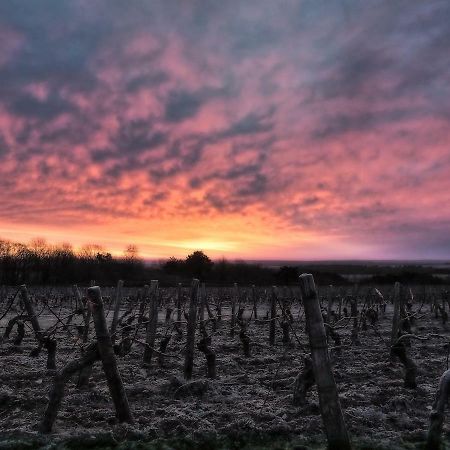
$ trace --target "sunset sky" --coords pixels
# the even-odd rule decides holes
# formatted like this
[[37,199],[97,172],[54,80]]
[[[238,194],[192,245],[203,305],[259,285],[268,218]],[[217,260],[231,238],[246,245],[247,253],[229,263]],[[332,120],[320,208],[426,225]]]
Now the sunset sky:
[[119,255],[128,244],[136,244],[144,257],[181,256],[200,248],[212,257],[263,259],[450,259],[450,1],[444,0],[42,0],[0,0],[0,238],[26,242],[41,236],[50,242],[97,243]]

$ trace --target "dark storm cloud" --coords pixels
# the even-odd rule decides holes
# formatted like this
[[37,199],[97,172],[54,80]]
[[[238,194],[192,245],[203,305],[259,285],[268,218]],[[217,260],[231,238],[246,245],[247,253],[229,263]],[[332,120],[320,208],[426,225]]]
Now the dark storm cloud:
[[318,128],[312,131],[311,136],[314,139],[327,139],[342,136],[351,132],[361,132],[374,131],[378,128],[391,123],[398,123],[402,121],[416,117],[421,117],[420,112],[416,111],[406,110],[398,109],[400,110],[381,111],[377,112],[369,111],[358,113],[340,113],[330,116],[323,115],[321,119],[322,121]]
[[244,187],[238,189],[237,194],[239,196],[260,196],[267,192],[268,188],[268,181],[267,176],[259,173],[251,177]]
[[243,179],[246,186],[245,188],[238,188],[233,184],[233,189],[237,190],[237,195],[243,195],[245,196],[255,194],[263,193],[265,189],[254,189],[259,186],[261,187],[266,184],[267,178],[260,173],[263,168],[262,162],[265,158],[261,158],[260,161],[251,164],[237,165],[232,167],[227,170],[210,172],[209,174],[205,174],[202,178],[195,176],[189,180],[189,186],[194,189],[202,187],[205,182],[216,180],[230,182],[235,182]]
[[179,122],[185,119],[195,116],[203,103],[203,99],[201,95],[185,91],[176,91],[170,93],[165,110],[165,118],[170,122]]
[[113,140],[113,146],[123,153],[137,153],[155,148],[162,145],[167,142],[167,137],[165,133],[153,130],[153,127],[151,121],[143,120],[136,120],[134,121],[122,123],[117,134]]
[[247,165],[243,165],[234,167],[229,170],[225,172],[221,175],[222,178],[228,180],[234,180],[244,176],[253,175],[261,169],[261,164],[249,164]]
[[213,89],[209,88],[203,88],[197,91],[177,90],[171,91],[169,93],[165,107],[165,119],[169,122],[176,123],[196,116],[203,104],[205,104],[212,99],[220,97],[227,97],[231,92],[231,87],[226,85],[222,88]]
[[[88,67],[89,59],[94,53],[99,43],[102,32],[102,27],[100,23],[94,28],[83,20],[82,16],[78,15],[74,4],[65,1],[21,2],[7,0],[0,2],[0,16],[6,23],[14,28],[26,40],[26,44],[17,52],[12,60],[7,66],[0,69],[0,80],[2,88],[20,88],[23,84],[39,81],[50,81],[60,86],[71,86],[78,89],[92,89],[95,84],[95,75]],[[73,21],[68,22],[69,18]]]
[[223,131],[220,135],[220,137],[225,138],[229,138],[238,136],[243,135],[249,135],[267,132],[272,130],[274,126],[270,120],[273,115],[274,111],[272,108],[269,112],[260,114],[254,112],[250,113],[244,117],[235,122],[231,124],[229,128]]
[[362,95],[366,95],[366,89],[369,88],[373,91],[382,80],[381,76],[389,70],[389,66],[393,61],[386,50],[376,49],[372,49],[359,41],[347,48],[343,49],[333,63],[333,77],[326,76],[321,80],[314,82],[314,92],[323,98],[330,99],[338,97],[350,98],[356,98]]
[[159,181],[179,175],[181,173],[190,173],[201,160],[205,151],[205,147],[214,141],[209,136],[201,135],[193,135],[191,136],[187,136],[183,139],[176,139],[167,145],[166,151],[163,157],[160,161],[165,163],[167,167],[163,169],[159,167],[152,168],[150,171],[150,175],[152,179]]
[[51,120],[63,114],[76,112],[76,108],[69,102],[57,95],[53,95],[43,100],[41,100],[31,95],[18,95],[9,105],[9,108],[12,113],[16,115],[28,118],[33,118],[45,120]]
[[278,45],[280,41],[280,31],[275,29],[275,27],[268,24],[264,24],[253,21],[238,21],[231,26],[229,32],[232,37],[231,51],[239,57],[242,56],[254,55],[256,53],[263,52]]
[[[392,2],[366,2],[366,8],[356,12],[365,3],[355,0],[346,2],[348,10],[353,11],[353,16],[337,20],[335,32],[348,30],[348,37],[329,42],[328,51],[323,53],[317,79],[311,85],[314,101],[337,99],[379,101],[383,99],[388,102],[418,95],[428,99],[428,107],[434,114],[447,116],[442,104],[442,111],[437,111],[434,102],[437,96],[450,94],[450,86],[446,68],[450,65],[450,56],[448,50],[450,42],[450,30],[448,26],[450,18],[450,3],[445,1],[421,2],[417,0]],[[367,103],[365,113],[370,112],[371,104]]]
[[7,144],[6,140],[2,134],[0,132],[0,158],[7,154],[9,149]]
[[126,86],[126,90],[133,93],[142,89],[154,88],[167,82],[170,78],[169,74],[163,71],[157,71],[157,72],[144,75],[138,76],[132,79],[128,82]]
[[94,149],[90,151],[90,156],[93,162],[98,163],[102,163],[110,160],[116,158],[118,156],[116,152],[109,149]]

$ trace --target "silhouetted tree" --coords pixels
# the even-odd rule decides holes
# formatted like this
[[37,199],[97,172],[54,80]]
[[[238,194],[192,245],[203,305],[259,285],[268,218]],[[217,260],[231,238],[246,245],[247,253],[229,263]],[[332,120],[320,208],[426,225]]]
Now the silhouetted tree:
[[139,259],[139,251],[137,246],[133,244],[131,244],[127,246],[124,252],[124,256],[127,261],[131,261],[133,262]]
[[202,280],[206,279],[211,272],[211,270],[214,264],[206,254],[202,251],[196,251],[189,255],[188,255],[185,261],[185,265],[187,273],[191,276]]
[[176,257],[171,257],[163,264],[162,268],[164,272],[170,275],[182,275],[185,271],[185,263],[183,260],[175,258]]
[[286,285],[290,284],[297,283],[299,275],[299,273],[298,268],[290,266],[281,266],[276,275],[277,280],[279,284]]

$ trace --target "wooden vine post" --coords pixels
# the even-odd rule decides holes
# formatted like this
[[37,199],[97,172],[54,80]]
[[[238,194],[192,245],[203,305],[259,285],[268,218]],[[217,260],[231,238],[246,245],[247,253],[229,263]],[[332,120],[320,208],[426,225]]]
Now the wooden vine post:
[[139,308],[138,320],[138,324],[142,323],[145,312],[146,309],[149,296],[149,292],[150,288],[148,284],[144,285],[143,294],[141,300],[141,302]]
[[63,399],[65,386],[68,380],[78,371],[82,371],[84,368],[92,366],[99,358],[97,347],[97,343],[91,343],[88,347],[82,357],[70,362],[56,373],[49,395],[49,400],[41,422],[39,428],[42,433],[50,433],[52,430]]
[[110,329],[111,339],[112,337],[112,342],[114,342],[116,338],[116,331],[118,323],[120,309],[122,298],[123,280],[119,280],[117,284],[116,292],[115,293],[114,310],[113,317]]
[[[44,335],[42,330],[32,302],[29,297],[26,285],[21,285],[20,292],[21,298],[26,310],[34,332],[36,340],[38,341],[38,346],[37,350],[38,354],[42,347],[46,348],[47,352],[47,363],[46,368],[52,371],[56,370],[56,348],[57,344],[56,340]],[[19,338],[15,341],[20,344],[24,334],[24,330],[21,324],[18,324]]]
[[100,286],[89,287],[87,292],[94,321],[94,326],[97,339],[97,347],[111,396],[115,407],[117,419],[121,422],[127,422],[132,423],[133,419],[126,394],[118,368],[112,345],[111,337],[109,333],[105,317],[103,302],[101,295]]
[[77,304],[79,304],[83,312],[84,327],[83,332],[83,342],[87,342],[89,337],[89,329],[91,317],[91,312],[90,308],[86,308],[87,310],[86,312],[85,310],[85,306],[87,305],[83,305],[83,300],[79,289],[77,285],[76,284],[72,286],[73,292],[76,299]]
[[341,408],[336,385],[333,374],[329,357],[325,330],[317,292],[312,274],[302,274],[299,278],[301,292],[305,311],[306,325],[309,338],[314,376],[318,389],[320,410],[328,442],[328,448],[332,450],[344,450],[351,449],[351,445]]
[[150,365],[155,346],[158,316],[158,280],[151,280],[150,289],[150,302],[149,321],[147,325],[146,336],[146,344],[143,357],[143,361],[145,365]]
[[197,345],[198,350],[204,353],[206,359],[207,367],[207,378],[216,378],[216,357],[215,353],[211,347],[211,337],[206,333],[206,329],[204,325],[200,323],[200,331],[202,336],[200,340]]
[[[92,314],[90,306],[84,302],[79,289],[76,284],[72,286],[74,295],[83,313],[84,326],[83,331],[83,342],[87,343],[89,339],[89,332],[91,317]],[[93,364],[85,364],[80,370],[78,379],[77,384],[77,388],[87,387],[89,382],[93,367]]]
[[327,305],[327,320],[330,325],[331,325],[331,317],[333,302],[333,298],[332,291],[333,287],[334,286],[330,285],[328,290]]
[[257,296],[256,289],[255,285],[252,285],[251,289],[252,291],[252,295],[253,313],[253,317],[256,321],[258,319],[257,300]]
[[445,417],[445,408],[449,398],[450,392],[450,368],[441,376],[438,389],[435,398],[430,416],[430,424],[428,432],[426,448],[428,450],[437,450],[440,448],[443,425]]
[[42,339],[42,330],[38,318],[36,314],[32,303],[29,297],[28,292],[25,284],[20,287],[20,292],[21,298],[26,310],[34,332],[37,340],[39,343]]
[[184,376],[186,380],[190,380],[192,378],[194,358],[195,338],[196,323],[197,309],[198,297],[199,279],[193,279],[191,287],[190,298],[189,311],[187,325],[187,339],[185,355],[184,370]]
[[200,295],[200,307],[199,318],[201,323],[203,324],[205,319],[205,314],[206,300],[207,302],[206,295],[206,290],[205,283],[203,283],[201,284]]
[[392,326],[391,335],[391,347],[390,358],[392,362],[395,358],[395,352],[394,347],[396,343],[398,338],[401,320],[401,306],[402,301],[401,292],[401,284],[398,282],[396,282],[394,288],[394,310]]
[[180,322],[181,322],[182,318],[182,288],[181,283],[178,283],[177,290],[177,321]]
[[306,396],[307,392],[315,383],[314,375],[311,358],[306,356],[304,359],[304,366],[303,371],[299,373],[295,380],[294,384],[293,395],[293,406],[303,406],[306,402]]
[[271,298],[271,309],[269,327],[269,341],[270,345],[275,345],[276,329],[276,322],[275,324],[276,316],[276,304],[277,300],[276,287],[272,285]]
[[234,337],[235,329],[235,322],[236,316],[235,318],[236,313],[235,308],[236,308],[236,304],[238,301],[239,292],[237,283],[234,283],[233,287],[233,291],[231,299],[231,308],[230,329],[230,336]]

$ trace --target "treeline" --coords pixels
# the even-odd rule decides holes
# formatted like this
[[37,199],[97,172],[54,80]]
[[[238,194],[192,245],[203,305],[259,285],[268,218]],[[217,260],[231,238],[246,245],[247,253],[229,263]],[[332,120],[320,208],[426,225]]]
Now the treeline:
[[75,251],[70,244],[51,245],[42,239],[33,239],[29,245],[0,239],[0,284],[7,285],[29,284],[42,285],[58,285],[78,283],[88,284],[91,279],[103,285],[113,284],[119,279],[126,279],[132,283],[140,281],[146,277],[146,266],[138,256],[136,246],[130,245],[125,249],[124,256],[120,258],[114,257],[100,246],[93,244],[83,246],[79,251]]
[[[203,251],[195,251],[183,259],[173,257],[156,265],[149,266],[139,255],[137,247],[131,244],[126,248],[122,257],[114,257],[100,246],[92,244],[84,246],[76,252],[70,244],[51,245],[40,239],[35,239],[28,244],[22,244],[0,239],[0,284],[7,285],[29,284],[40,285],[66,285],[76,283],[86,285],[92,280],[101,285],[114,285],[118,279],[123,279],[128,286],[141,286],[153,279],[158,279],[161,285],[172,286],[178,283],[187,284],[194,277],[213,285],[230,285],[235,282],[241,285],[297,285],[299,275],[304,272],[311,272],[318,284],[340,286],[354,284],[341,274],[339,264],[335,268],[335,272],[330,271],[330,267],[313,266],[284,266],[277,268],[243,262],[233,262],[223,259],[213,262]],[[390,269],[388,273],[379,272],[358,282],[362,284],[392,284],[396,281],[409,284],[443,284],[449,281],[436,277],[431,273],[398,266],[395,270]]]
[[[300,273],[299,268],[292,266],[283,266],[279,268],[273,268],[257,264],[248,263],[241,261],[235,262],[231,262],[224,259],[214,262],[206,255],[201,251],[196,251],[183,260],[172,257],[164,263],[161,267],[163,277],[162,279],[171,284],[189,279],[193,277],[218,285],[230,285],[235,282],[241,285],[249,285],[251,284],[269,286],[270,285],[288,285],[297,284]],[[339,285],[348,284],[347,280],[338,274],[322,273],[319,271],[312,271],[318,283],[323,284],[332,284]]]
[[[131,245],[126,248],[122,257],[114,257],[100,246],[92,244],[86,245],[76,252],[70,244],[51,245],[42,239],[34,239],[28,245],[0,239],[0,284],[9,285],[29,284],[34,285],[66,285],[76,283],[87,285],[92,280],[101,285],[114,285],[118,279],[124,279],[128,286],[143,285],[153,279],[158,279],[161,285],[172,285],[189,283],[193,277],[213,285],[230,285],[235,282],[241,285],[286,285],[298,283],[299,272],[297,268],[287,266],[276,269],[260,265],[243,262],[231,262],[224,259],[214,262],[202,251],[195,251],[184,259],[171,258],[156,265],[148,266],[139,255],[137,247]],[[322,274],[314,272],[317,280],[322,284],[347,284],[346,280],[337,274]]]

